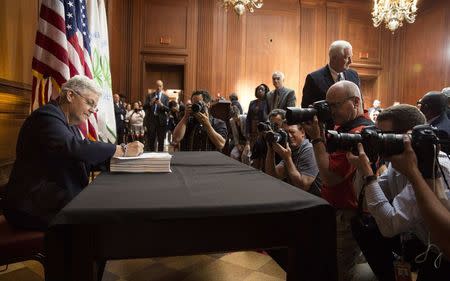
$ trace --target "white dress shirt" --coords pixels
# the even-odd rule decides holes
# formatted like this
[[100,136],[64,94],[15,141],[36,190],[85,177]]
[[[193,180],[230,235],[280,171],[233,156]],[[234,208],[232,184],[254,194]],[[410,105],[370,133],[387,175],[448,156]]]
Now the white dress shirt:
[[[381,233],[387,237],[391,237],[401,233],[410,231],[416,234],[419,239],[426,245],[428,244],[428,230],[424,223],[417,204],[414,190],[411,184],[407,181],[406,177],[400,174],[389,164],[387,171],[378,180],[371,183],[366,187],[365,196],[368,209],[376,221]],[[442,168],[447,181],[450,185],[450,161],[444,153],[440,152],[439,157],[439,162]],[[442,177],[440,178],[446,197],[444,200],[450,201],[450,193]]]
[[328,64],[328,67],[330,71],[334,82],[336,82],[340,81],[338,77],[339,75],[340,74],[342,78],[341,80],[345,80],[345,76],[343,72],[339,73],[336,71]]

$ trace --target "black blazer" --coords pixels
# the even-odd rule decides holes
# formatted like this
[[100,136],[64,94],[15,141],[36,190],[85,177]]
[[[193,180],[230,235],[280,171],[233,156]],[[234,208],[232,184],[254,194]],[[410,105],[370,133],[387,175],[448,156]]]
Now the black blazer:
[[[114,110],[115,116],[116,126],[118,129],[122,129],[124,126],[124,122],[126,114],[126,110],[121,102],[118,106],[115,102],[114,105]],[[118,131],[117,133],[119,133]]]
[[[330,71],[327,64],[326,66],[322,68],[307,75],[304,86],[302,100],[301,104],[302,108],[308,107],[311,104],[317,101],[323,100],[326,98],[326,94],[329,88],[335,83],[333,79]],[[357,72],[351,69],[348,69],[343,72],[346,80],[354,82],[360,89],[360,80]]]
[[170,110],[168,106],[169,102],[169,97],[163,93],[160,94],[160,100],[163,105],[163,106],[158,107],[156,116],[154,113],[154,105],[151,104],[151,100],[156,96],[156,92],[154,92],[146,97],[145,101],[143,105],[143,109],[145,110],[145,123],[148,127],[151,124],[156,124],[161,126],[165,126],[167,125],[168,117],[168,113]]
[[[285,88],[287,87],[281,87],[283,88],[273,90],[268,93],[266,98],[268,105],[269,113],[274,109],[281,109],[286,110],[288,106],[289,107],[294,107],[296,103],[296,99],[295,92],[293,89]],[[278,91],[278,104],[273,104],[273,98],[275,91]]]
[[16,149],[16,159],[5,191],[4,206],[5,211],[20,212],[36,217],[48,222],[72,199],[87,185],[91,168],[106,162],[114,155],[117,146],[113,144],[89,141],[88,139],[82,139],[80,131],[77,127],[68,125],[66,117],[58,105],[50,103],[33,112],[25,121],[19,133]]
[[255,114],[254,109],[256,107],[258,100],[256,99],[250,102],[247,114],[246,123],[246,135],[247,137],[252,133],[251,122],[254,119],[258,119],[260,123],[268,120],[268,112],[269,114],[267,100],[262,100],[260,104],[260,106],[258,110],[257,115]]

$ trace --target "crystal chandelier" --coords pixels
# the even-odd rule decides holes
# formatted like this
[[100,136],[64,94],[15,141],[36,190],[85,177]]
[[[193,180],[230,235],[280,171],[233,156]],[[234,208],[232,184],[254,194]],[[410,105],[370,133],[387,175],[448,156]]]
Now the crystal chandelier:
[[227,12],[229,8],[233,8],[236,13],[240,16],[244,13],[246,9],[252,13],[253,13],[255,8],[261,8],[263,5],[263,0],[221,0],[222,4]]
[[408,23],[413,23],[415,20],[417,8],[417,0],[374,0],[374,5],[372,14],[373,18],[373,23],[376,28],[384,21],[386,23],[386,27],[394,33],[395,30],[403,25],[404,18]]

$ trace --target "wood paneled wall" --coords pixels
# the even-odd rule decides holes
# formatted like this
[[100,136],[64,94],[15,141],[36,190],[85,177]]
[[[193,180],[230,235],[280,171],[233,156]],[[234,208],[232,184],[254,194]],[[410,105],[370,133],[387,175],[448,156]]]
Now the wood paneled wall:
[[38,12],[38,1],[20,0],[15,1],[0,1],[0,32],[2,39],[0,42],[0,185],[4,184],[8,181],[10,171],[15,158],[15,150],[18,133],[21,126],[29,113],[31,96],[31,61],[34,49],[34,43]]
[[[187,97],[192,90],[202,88],[223,96],[236,91],[244,105],[254,97],[254,87],[261,82],[271,85],[271,74],[275,69],[286,73],[286,85],[296,90],[299,103],[305,76],[310,72],[326,64],[329,43],[336,39],[346,39],[354,45],[354,63],[352,67],[358,70],[363,80],[362,88],[367,106],[375,98],[381,99],[384,107],[396,101],[413,103],[427,91],[438,90],[450,85],[450,7],[447,0],[420,0],[416,24],[406,24],[393,34],[383,27],[373,28],[370,17],[371,0],[265,0],[263,8],[240,18],[232,11],[225,13],[216,0],[107,0],[110,42],[112,79],[114,92],[125,95],[131,100],[142,99],[154,76],[146,76],[146,67],[150,64],[162,64],[175,65],[179,74],[171,76],[179,85],[182,78]],[[31,65],[38,11],[38,0],[0,1],[0,32],[3,38],[0,42],[0,165],[11,161],[15,157],[15,145],[19,129],[28,112],[31,87]],[[178,70],[182,67],[184,71],[181,78]]]
[[205,89],[215,96],[227,96],[232,92],[237,92],[244,106],[254,98],[254,87],[260,83],[267,83],[271,88],[271,73],[278,69],[286,74],[286,86],[295,89],[298,103],[301,99],[301,93],[306,75],[328,63],[328,45],[335,40],[344,38],[353,44],[354,62],[352,67],[358,71],[361,77],[366,106],[370,106],[374,99],[380,99],[385,107],[396,101],[413,103],[428,90],[439,89],[450,83],[450,31],[450,7],[447,0],[420,0],[416,24],[406,24],[393,34],[383,26],[373,28],[370,14],[372,0],[266,0],[263,7],[252,14],[248,13],[239,18],[233,11],[226,13],[216,0],[139,0],[129,1],[109,0],[110,29],[120,31],[111,33],[111,47],[114,90],[129,96],[132,100],[142,98],[149,82],[143,80],[146,63],[150,62],[185,65],[185,90],[188,94],[195,89]]

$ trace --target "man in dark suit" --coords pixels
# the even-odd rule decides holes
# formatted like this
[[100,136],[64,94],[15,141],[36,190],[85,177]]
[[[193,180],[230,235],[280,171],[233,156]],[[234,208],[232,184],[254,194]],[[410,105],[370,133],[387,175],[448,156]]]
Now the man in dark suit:
[[446,110],[447,116],[450,120],[450,87],[444,87],[446,88],[442,89],[442,93],[447,97],[447,108]]
[[303,95],[301,105],[304,109],[316,101],[325,100],[328,89],[336,82],[342,80],[346,80],[351,81],[360,87],[360,80],[357,72],[349,68],[349,66],[352,62],[352,47],[350,43],[346,41],[341,40],[331,43],[329,51],[329,63],[325,66],[307,75],[303,91]]
[[145,111],[145,122],[147,129],[147,149],[150,151],[155,151],[155,139],[158,143],[158,151],[164,151],[164,142],[166,135],[167,129],[169,106],[168,108],[169,100],[168,96],[164,94],[163,89],[163,82],[160,80],[156,80],[156,91],[153,93],[147,96],[143,107]]
[[[427,123],[435,127],[439,130],[445,132],[450,137],[450,121],[448,117],[446,112],[447,108],[447,96],[441,92],[435,91],[431,91],[426,94],[419,100],[418,105],[420,105],[420,111],[426,116]],[[450,146],[446,144],[441,145],[441,150],[447,153],[450,153]]]
[[97,111],[97,106],[101,90],[94,81],[84,76],[77,75],[68,80],[62,87],[60,99],[41,107],[33,112],[25,121],[19,133],[16,149],[16,159],[5,192],[5,197],[2,201],[4,215],[10,224],[16,227],[28,229],[46,230],[54,216],[89,183],[89,172],[108,161],[113,156],[136,156],[143,152],[143,144],[136,142],[121,146],[108,143],[95,142],[82,137],[77,126],[87,121],[90,115]]
[[119,144],[126,142],[124,136],[125,138],[125,122],[126,110],[123,104],[120,100],[120,96],[118,94],[114,94],[113,99],[114,97],[114,109],[116,125],[117,141],[118,145]]
[[275,89],[271,91],[267,94],[267,100],[269,108],[269,113],[274,109],[281,109],[285,110],[289,107],[294,107],[296,102],[295,91],[291,89],[284,87],[284,81],[285,75],[281,72],[277,71],[272,74],[272,79]]

